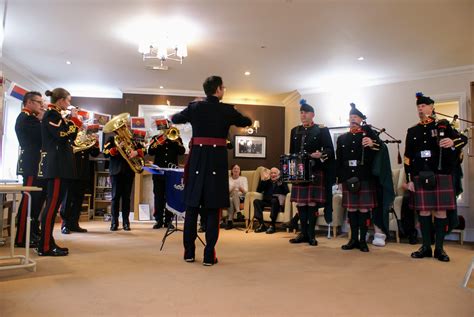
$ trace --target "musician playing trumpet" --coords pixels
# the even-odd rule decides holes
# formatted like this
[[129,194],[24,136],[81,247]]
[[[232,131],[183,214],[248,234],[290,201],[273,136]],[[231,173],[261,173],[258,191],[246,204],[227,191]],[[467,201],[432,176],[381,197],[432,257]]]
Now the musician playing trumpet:
[[53,231],[55,220],[60,204],[63,200],[69,185],[74,177],[73,154],[72,143],[76,138],[78,131],[82,124],[78,117],[76,108],[72,110],[70,119],[66,119],[62,117],[61,112],[65,110],[70,106],[71,96],[69,92],[62,88],[57,88],[52,91],[47,90],[44,94],[50,98],[51,104],[48,105],[48,109],[45,113],[41,123],[42,137],[42,158],[41,158],[39,175],[47,179],[47,203],[41,215],[41,223],[42,227],[40,243],[38,247],[38,255],[43,256],[63,256],[68,255],[68,249],[59,247],[56,243],[53,237]]
[[[165,168],[178,165],[178,157],[185,154],[185,148],[182,141],[177,132],[173,135],[170,134],[170,129],[166,129],[170,122],[166,122],[166,126],[161,129],[161,133],[153,137],[148,148],[148,154],[154,155],[154,164],[160,167]],[[165,175],[153,174],[154,210],[154,216],[156,223],[153,227],[153,229],[158,229],[164,226],[167,227],[172,225],[172,213],[166,209],[166,179]]]

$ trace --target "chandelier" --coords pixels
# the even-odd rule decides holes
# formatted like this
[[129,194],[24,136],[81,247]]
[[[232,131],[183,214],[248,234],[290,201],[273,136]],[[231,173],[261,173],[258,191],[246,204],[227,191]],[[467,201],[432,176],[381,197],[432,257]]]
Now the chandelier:
[[181,65],[185,57],[187,57],[187,44],[163,44],[167,42],[165,41],[158,43],[151,43],[153,42],[145,43],[141,43],[138,48],[138,52],[142,54],[143,61],[150,59],[156,59],[160,60],[162,66],[165,61],[170,60],[180,62]]

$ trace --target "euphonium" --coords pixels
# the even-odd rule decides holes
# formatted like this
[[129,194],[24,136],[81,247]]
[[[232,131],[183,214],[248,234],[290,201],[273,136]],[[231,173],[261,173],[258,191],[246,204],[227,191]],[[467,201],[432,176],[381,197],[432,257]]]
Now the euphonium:
[[82,130],[78,132],[78,133],[75,140],[74,139],[73,149],[73,153],[75,153],[86,150],[94,146],[97,142],[97,141],[96,137],[92,134],[87,134],[86,131]]
[[130,153],[136,150],[132,140],[132,135],[130,131],[127,127],[127,123],[130,115],[129,113],[123,113],[116,116],[112,119],[104,126],[103,131],[104,133],[108,133],[115,132],[116,134],[114,138],[115,145],[122,156],[127,162],[131,168],[135,173],[140,173],[143,171],[143,167],[145,163],[142,157],[138,157],[130,158]]

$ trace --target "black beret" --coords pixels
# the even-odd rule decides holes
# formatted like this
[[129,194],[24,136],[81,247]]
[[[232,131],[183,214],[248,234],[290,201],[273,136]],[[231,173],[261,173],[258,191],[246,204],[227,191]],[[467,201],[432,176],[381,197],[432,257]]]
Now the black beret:
[[357,109],[355,104],[353,103],[351,103],[350,106],[351,106],[350,115],[356,115],[363,119],[364,121],[366,118],[366,117],[362,112]]
[[300,102],[301,107],[300,108],[300,112],[302,111],[306,112],[310,112],[314,113],[314,108],[308,104],[307,104],[305,99],[301,99]]
[[423,93],[419,92],[417,92],[416,95],[417,100],[416,104],[418,105],[423,104],[429,105],[434,104],[434,100],[433,100],[429,97],[428,96],[424,96]]

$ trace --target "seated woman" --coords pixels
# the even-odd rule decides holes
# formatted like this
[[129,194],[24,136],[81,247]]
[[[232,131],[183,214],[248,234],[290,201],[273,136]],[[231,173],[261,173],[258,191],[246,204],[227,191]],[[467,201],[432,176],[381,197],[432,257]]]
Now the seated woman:
[[237,210],[237,215],[238,219],[244,218],[240,210],[240,203],[242,203],[248,190],[248,181],[246,177],[241,176],[241,170],[239,165],[234,164],[231,169],[231,175],[229,179],[230,206],[228,210],[228,216],[226,226],[226,230],[229,230],[233,228],[233,222],[234,214]]
[[[282,211],[282,207],[289,190],[288,185],[280,180],[280,172],[278,168],[273,167],[270,171],[266,169],[262,171],[257,191],[263,194],[263,199],[256,199],[253,201],[254,207],[254,218],[259,221],[259,227],[254,231],[258,233],[266,231],[267,234],[273,234],[275,231],[275,225],[278,213]],[[263,218],[263,211],[265,207],[271,207],[271,211],[270,216],[271,220],[271,224],[269,228],[266,227]]]

